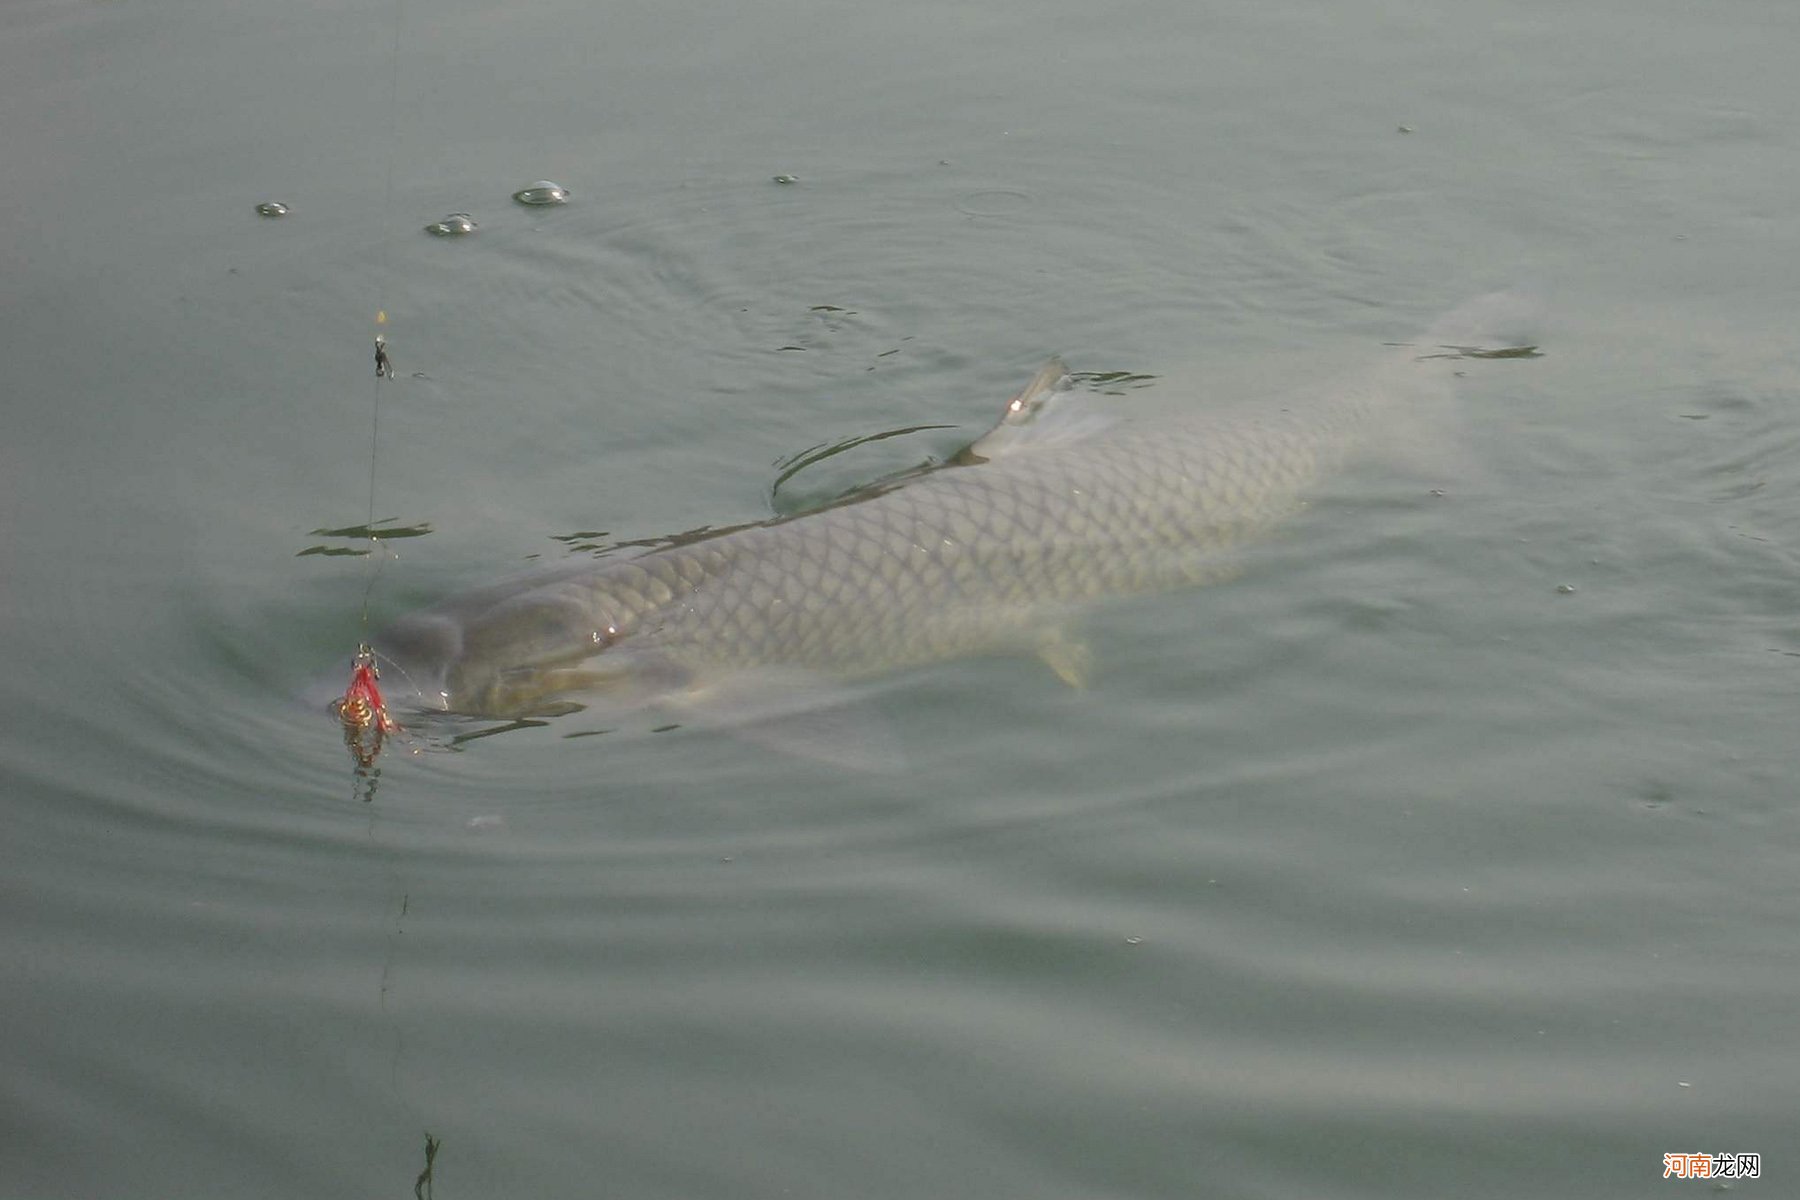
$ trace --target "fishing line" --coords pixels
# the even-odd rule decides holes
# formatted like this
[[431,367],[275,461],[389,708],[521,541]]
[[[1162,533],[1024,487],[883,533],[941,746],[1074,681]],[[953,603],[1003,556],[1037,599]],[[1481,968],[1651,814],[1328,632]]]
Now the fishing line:
[[[363,594],[361,608],[361,625],[367,635],[370,599],[385,559],[374,525],[379,444],[381,390],[383,381],[393,379],[393,369],[386,352],[387,294],[393,226],[395,165],[393,153],[384,151],[385,177],[381,215],[378,231],[378,257],[376,281],[375,346],[376,374],[372,391],[367,517],[365,526],[371,542],[370,555],[373,560]],[[401,49],[403,44],[404,0],[395,0],[386,122],[390,139],[397,119]]]
[[[361,624],[366,637],[369,621],[369,609],[372,592],[385,560],[385,554],[379,537],[374,527],[380,419],[380,394],[386,368],[385,341],[382,335],[376,334],[378,370],[374,385],[371,407],[371,428],[369,452],[368,501],[365,529],[371,542],[369,553],[371,559],[361,603]],[[382,327],[386,320],[385,306],[376,312],[376,328]],[[385,258],[385,245],[381,253]],[[378,294],[382,289],[382,285],[378,285]]]
[[[336,707],[346,742],[360,773],[372,772],[386,735],[401,729],[389,716],[378,682],[377,657],[368,637],[370,600],[386,558],[374,520],[378,477],[381,391],[384,383],[395,378],[384,334],[392,236],[395,158],[387,149],[398,115],[400,59],[404,25],[404,0],[394,0],[393,38],[389,58],[389,83],[386,116],[388,138],[381,141],[385,166],[382,211],[378,222],[374,351],[376,370],[371,401],[367,516],[364,531],[370,540],[370,562],[360,607],[362,636],[353,659],[350,681]],[[366,799],[374,797],[372,781]]]
[[[404,0],[393,0],[393,35],[389,58],[386,135],[381,141],[385,164],[381,212],[377,230],[374,332],[375,376],[371,395],[367,503],[364,531],[369,539],[369,564],[360,609],[361,640],[352,662],[351,680],[338,706],[346,741],[357,764],[357,776],[367,784],[361,799],[372,802],[380,770],[374,765],[387,733],[404,733],[389,717],[377,681],[380,656],[369,640],[371,598],[387,557],[376,522],[382,391],[396,376],[387,351],[388,297],[394,229],[395,162],[388,149],[398,120],[401,54],[404,26]],[[416,1121],[422,1114],[403,1086],[402,1071],[406,1050],[402,1024],[388,1005],[411,897],[400,875],[399,855],[391,847],[379,855],[387,869],[389,895],[397,895],[398,910],[386,935],[384,957],[377,986],[378,1006],[393,1035],[388,1084],[398,1106]],[[415,1178],[414,1193],[417,1200],[429,1200],[439,1139],[426,1132],[424,1169]],[[371,844],[380,848],[376,813],[371,804],[367,835]]]

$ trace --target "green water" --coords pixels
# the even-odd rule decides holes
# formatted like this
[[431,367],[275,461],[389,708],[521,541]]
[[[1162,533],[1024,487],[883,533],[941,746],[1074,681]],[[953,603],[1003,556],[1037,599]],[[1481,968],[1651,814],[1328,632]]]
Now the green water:
[[[1800,399],[1796,13],[1787,5],[1480,4],[744,6],[113,4],[36,0],[0,12],[0,397],[0,813],[0,1196],[409,1195],[435,1135],[434,1196],[823,1197],[1642,1197],[1711,1188],[1662,1177],[1665,1152],[1759,1152],[1764,1176],[1732,1191],[1786,1195],[1800,1069],[1800,833],[1794,814]],[[1080,624],[1098,669],[1080,693],[1027,659],[953,661],[869,685],[909,760],[899,776],[850,774],[693,729],[599,731],[580,715],[446,749],[416,741],[357,777],[330,721],[295,698],[355,648],[369,560],[298,552],[368,518],[373,314],[383,309],[398,379],[382,385],[375,518],[421,528],[372,579],[372,621],[600,543],[765,517],[784,464],[811,449],[910,425],[979,429],[1049,352],[1081,370],[1158,376],[1116,403],[1185,406],[1332,383],[1472,294],[1521,283],[1542,296],[1542,359],[1472,363],[1450,428],[1336,480],[1220,587],[1102,607]],[[955,446],[942,429],[867,444],[783,488],[848,486]],[[541,178],[571,189],[569,205],[526,209],[509,196]],[[421,232],[452,211],[480,222],[467,239]]]

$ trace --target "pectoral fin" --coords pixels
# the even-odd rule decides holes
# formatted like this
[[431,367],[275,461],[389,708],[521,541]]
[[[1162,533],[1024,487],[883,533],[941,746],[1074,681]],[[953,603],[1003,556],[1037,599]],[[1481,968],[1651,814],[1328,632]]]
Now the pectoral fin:
[[1093,654],[1087,644],[1068,635],[1066,631],[1058,629],[1049,632],[1037,645],[1036,653],[1066,685],[1077,690],[1085,689],[1091,676]]

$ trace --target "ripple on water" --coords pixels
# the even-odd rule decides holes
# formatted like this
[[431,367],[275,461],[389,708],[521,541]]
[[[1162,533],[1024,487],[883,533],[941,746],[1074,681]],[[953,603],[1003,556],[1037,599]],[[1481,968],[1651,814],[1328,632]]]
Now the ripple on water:
[[970,216],[987,217],[1013,216],[1025,212],[1035,204],[1034,198],[1026,192],[1010,189],[986,189],[969,193],[958,199],[955,204],[958,211]]

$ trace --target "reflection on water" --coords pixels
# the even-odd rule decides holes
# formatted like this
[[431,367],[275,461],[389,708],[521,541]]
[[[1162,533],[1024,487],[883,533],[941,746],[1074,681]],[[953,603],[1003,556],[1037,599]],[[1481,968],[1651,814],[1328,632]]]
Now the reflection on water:
[[[395,525],[396,518],[387,518],[373,523],[335,528],[315,528],[307,536],[373,542],[422,537],[433,532],[430,522],[407,525]],[[348,547],[313,544],[297,552],[296,556],[365,556],[371,553],[369,548],[352,546]]]
[[1154,375],[1120,370],[1097,372],[1071,372],[1070,379],[1078,386],[1082,386],[1101,394],[1119,396],[1128,392],[1152,386],[1158,377]]

